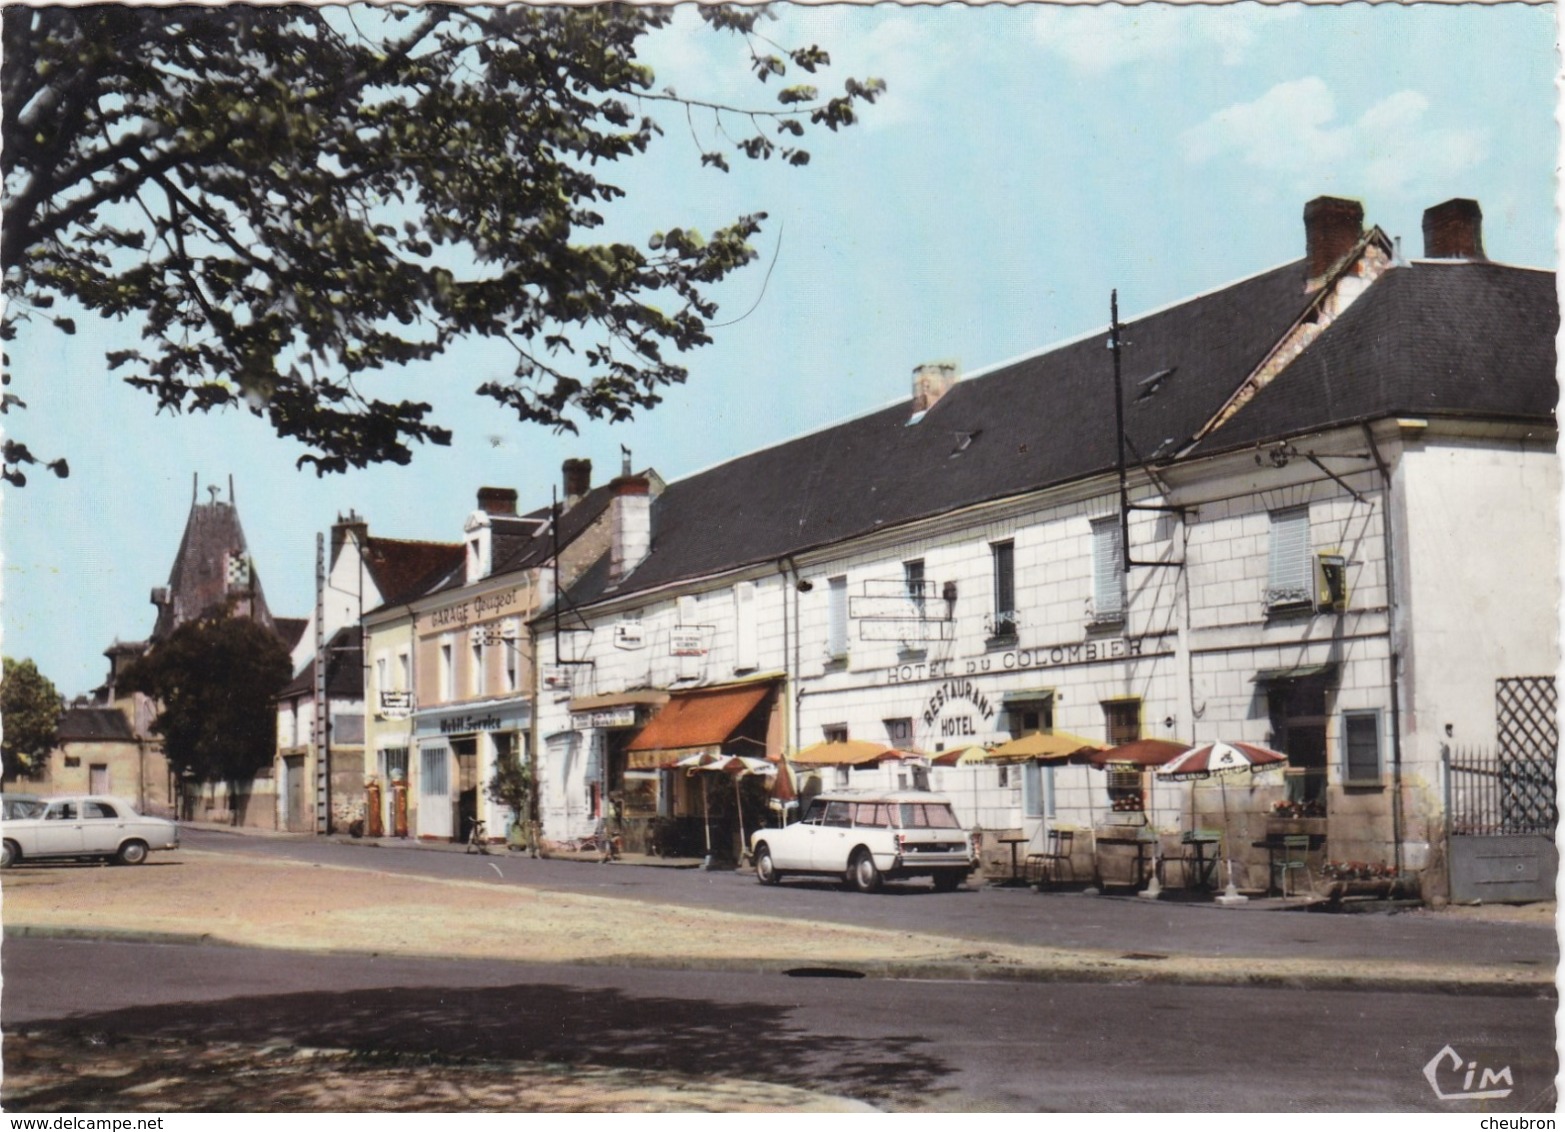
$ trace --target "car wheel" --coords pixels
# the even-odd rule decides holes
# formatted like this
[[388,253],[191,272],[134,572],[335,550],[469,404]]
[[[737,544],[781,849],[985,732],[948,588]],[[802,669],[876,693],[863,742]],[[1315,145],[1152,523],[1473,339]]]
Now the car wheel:
[[961,885],[964,879],[964,873],[956,870],[933,873],[932,879],[935,890],[941,892],[948,892],[953,891]]
[[121,846],[115,858],[117,863],[128,865],[137,865],[144,862],[148,854],[148,847],[143,841],[133,840],[125,843]]
[[0,868],[9,868],[21,857],[17,845],[7,838],[0,847]]
[[777,885],[781,878],[781,874],[776,868],[768,846],[762,842],[755,851],[755,871],[759,883],[766,885]]
[[869,851],[861,849],[850,864],[850,876],[853,887],[863,893],[874,893],[881,887],[882,877]]

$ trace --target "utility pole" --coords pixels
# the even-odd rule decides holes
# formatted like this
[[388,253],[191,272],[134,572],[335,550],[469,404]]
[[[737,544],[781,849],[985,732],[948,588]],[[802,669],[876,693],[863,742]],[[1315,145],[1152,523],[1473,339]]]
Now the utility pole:
[[313,667],[313,734],[316,764],[315,833],[322,834],[330,833],[330,782],[328,708],[326,692],[326,668],[328,662],[325,631],[325,535],[317,531],[316,560],[315,656]]

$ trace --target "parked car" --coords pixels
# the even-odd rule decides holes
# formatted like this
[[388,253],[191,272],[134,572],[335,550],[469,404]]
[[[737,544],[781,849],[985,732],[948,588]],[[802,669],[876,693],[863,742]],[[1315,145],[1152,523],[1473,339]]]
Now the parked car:
[[178,849],[180,832],[175,822],[139,814],[124,798],[94,795],[77,795],[36,799],[31,805],[18,805],[15,810],[28,816],[12,817],[13,807],[7,804],[0,830],[0,868],[8,868],[20,861],[63,858],[104,857],[121,864],[141,864],[151,850]]
[[0,805],[3,805],[3,819],[10,820],[38,816],[43,812],[45,800],[38,795],[29,793],[0,793]]
[[841,791],[822,794],[812,799],[799,822],[780,828],[756,830],[750,840],[758,881],[775,885],[787,874],[836,875],[861,892],[876,892],[883,881],[928,876],[941,892],[957,888],[978,865],[978,839],[963,829],[946,797],[918,791]]

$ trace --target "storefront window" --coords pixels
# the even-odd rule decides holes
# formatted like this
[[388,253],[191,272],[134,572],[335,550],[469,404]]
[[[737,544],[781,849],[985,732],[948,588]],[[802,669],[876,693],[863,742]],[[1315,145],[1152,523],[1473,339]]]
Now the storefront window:
[[1110,802],[1110,807],[1113,812],[1140,812],[1144,810],[1144,796],[1141,770],[1130,767],[1117,767],[1111,765],[1107,770],[1108,791]]

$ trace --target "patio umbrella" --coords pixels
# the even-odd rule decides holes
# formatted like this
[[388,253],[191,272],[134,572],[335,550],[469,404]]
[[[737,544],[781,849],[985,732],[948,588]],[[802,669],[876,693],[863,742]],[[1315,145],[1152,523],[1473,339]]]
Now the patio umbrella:
[[[737,813],[739,818],[741,848],[745,843],[745,836],[739,779],[747,774],[774,775],[778,772],[776,765],[764,759],[752,757],[722,754],[710,751],[702,751],[685,756],[675,763],[676,768],[683,769],[689,774],[708,772],[730,774],[734,780]],[[702,792],[706,858],[704,864],[711,865],[711,837],[709,803],[704,781]]]
[[1238,893],[1234,882],[1231,840],[1228,835],[1228,816],[1226,804],[1226,780],[1228,776],[1283,766],[1288,762],[1286,755],[1257,744],[1217,741],[1195,747],[1161,766],[1155,772],[1158,777],[1171,780],[1190,780],[1217,777],[1221,785],[1224,826],[1224,845],[1228,868],[1228,884],[1222,898],[1225,902],[1236,903],[1246,899]]
[[980,745],[973,745],[941,752],[931,757],[931,761],[934,765],[945,766],[968,765],[975,763],[981,763],[987,759],[989,753],[989,749]]
[[836,740],[813,744],[801,749],[791,756],[791,763],[812,766],[865,765],[896,753],[894,749],[880,743],[866,740]]
[[1063,761],[1073,756],[1102,750],[1102,744],[1068,732],[1060,731],[1034,731],[995,747],[985,758],[985,762],[1030,761],[1036,759]]

